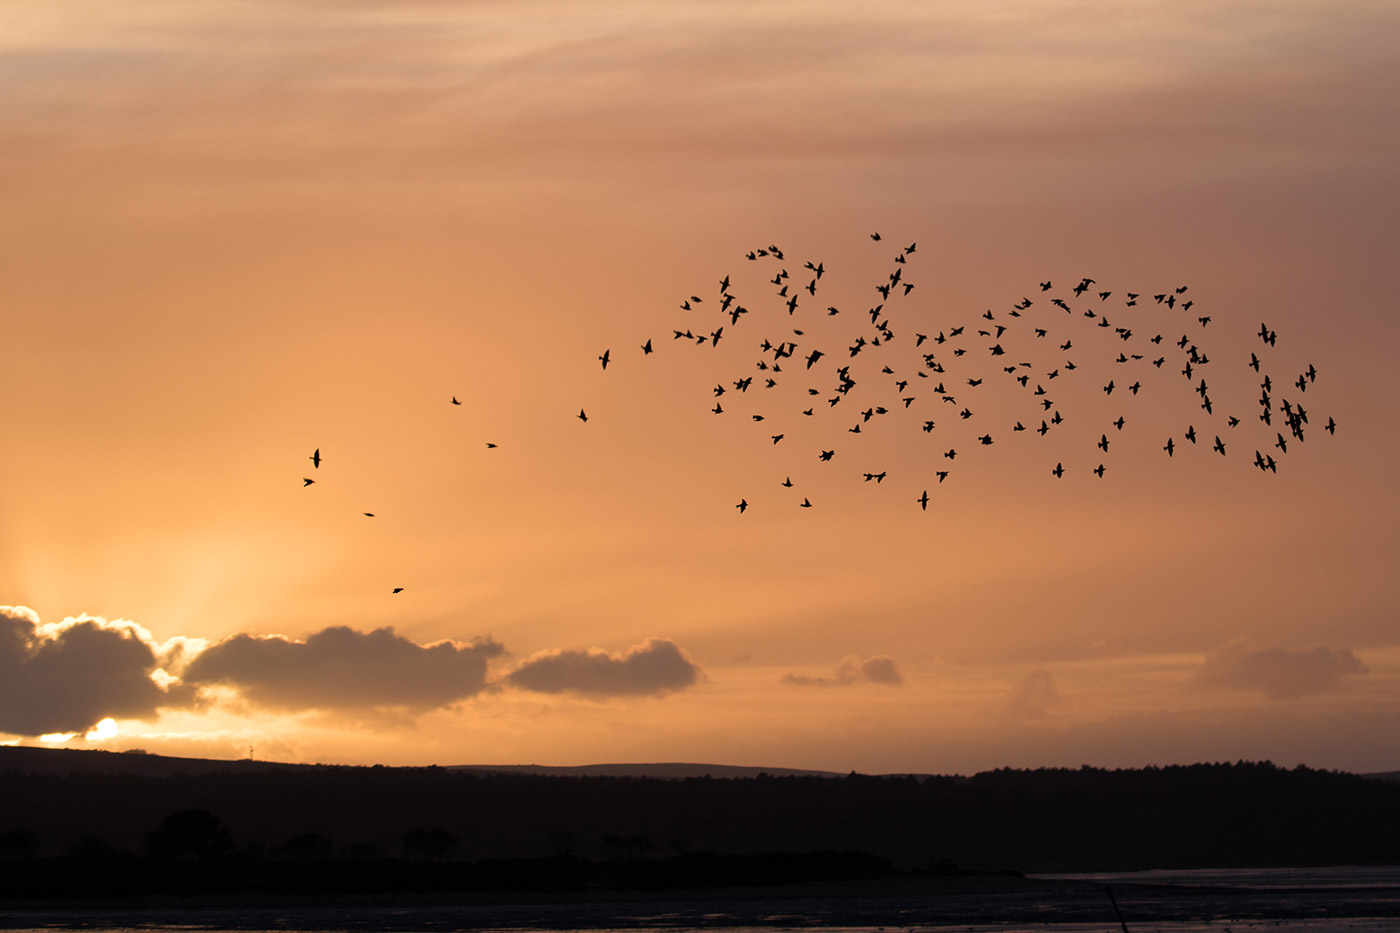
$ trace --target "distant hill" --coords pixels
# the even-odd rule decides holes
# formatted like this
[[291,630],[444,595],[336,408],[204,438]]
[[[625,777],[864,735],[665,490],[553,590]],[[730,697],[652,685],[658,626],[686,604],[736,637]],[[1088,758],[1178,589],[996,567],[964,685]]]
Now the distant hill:
[[317,766],[277,763],[247,759],[231,760],[174,757],[135,752],[114,752],[99,750],[58,749],[12,746],[0,746],[0,770],[43,775],[96,774],[162,777],[183,774],[191,775],[224,772],[246,772],[289,769],[303,769]]
[[1368,773],[1359,775],[1364,778],[1392,782],[1400,782],[1400,771],[1392,771],[1388,772],[1384,772]]
[[[131,775],[160,777],[181,774],[242,773],[276,770],[355,768],[364,766],[295,764],[243,759],[210,759],[175,757],[133,752],[0,746],[0,770],[49,775],[87,774]],[[567,777],[627,777],[678,780],[703,777],[722,778],[754,778],[764,774],[773,777],[843,777],[839,772],[783,768],[664,762],[643,763],[595,764],[577,766],[511,765],[454,765],[442,769],[456,772],[518,774]]]
[[755,778],[761,775],[776,777],[787,777],[791,776],[836,778],[846,776],[838,772],[782,768],[666,762],[654,763],[595,764],[575,766],[510,765],[454,765],[448,770],[486,773],[506,773],[554,776],[595,777],[630,777],[681,780],[689,778]]

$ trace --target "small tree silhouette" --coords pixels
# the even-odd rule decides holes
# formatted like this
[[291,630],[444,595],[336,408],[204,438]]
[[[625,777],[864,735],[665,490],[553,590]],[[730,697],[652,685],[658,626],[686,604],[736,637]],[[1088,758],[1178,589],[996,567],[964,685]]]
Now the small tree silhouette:
[[456,852],[459,844],[458,839],[446,829],[439,827],[430,830],[420,827],[409,831],[404,835],[402,844],[405,856],[409,858],[442,861],[450,860]]
[[199,861],[217,858],[225,855],[233,849],[231,837],[219,818],[202,808],[171,812],[159,826],[146,834],[146,851],[153,857],[185,861]]
[[323,861],[331,857],[335,842],[329,837],[314,833],[302,833],[288,838],[282,845],[279,850],[282,857],[295,861]]

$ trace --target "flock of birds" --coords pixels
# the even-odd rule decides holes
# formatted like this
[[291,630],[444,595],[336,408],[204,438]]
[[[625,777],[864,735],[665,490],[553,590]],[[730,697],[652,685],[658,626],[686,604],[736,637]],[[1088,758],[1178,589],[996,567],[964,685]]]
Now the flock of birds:
[[[1259,381],[1254,411],[1219,404],[1211,384],[1220,365],[1203,347],[1212,316],[1198,312],[1185,284],[1152,294],[1101,289],[1094,278],[1082,277],[1066,288],[1043,280],[1011,306],[940,324],[913,296],[916,242],[899,249],[859,310],[827,303],[826,265],[819,261],[790,262],[776,244],[746,252],[768,296],[741,300],[736,275],[725,274],[708,298],[694,293],[677,303],[681,318],[666,337],[644,339],[635,352],[646,359],[670,344],[709,354],[724,373],[703,394],[709,413],[755,427],[762,445],[787,450],[806,442],[777,483],[803,509],[814,505],[792,477],[806,468],[832,469],[831,464],[866,456],[848,476],[879,486],[893,473],[887,465],[868,462],[895,439],[906,467],[908,446],[925,445],[916,506],[927,511],[931,492],[994,445],[1043,444],[1029,449],[1054,481],[1081,470],[1102,480],[1109,469],[1109,449],[1142,430],[1139,422],[1186,397],[1194,406],[1183,412],[1171,408],[1172,427],[1152,436],[1167,459],[1190,447],[1224,457],[1241,448],[1255,470],[1275,474],[1291,445],[1303,444],[1312,424],[1303,400],[1318,378],[1315,365],[1276,381],[1269,368],[1278,334],[1261,322],[1253,351],[1224,365],[1247,368],[1248,382]],[[1090,423],[1072,437],[1074,460],[1052,459],[1053,441],[1075,421]],[[596,357],[604,373],[616,360],[610,347]],[[862,448],[867,438],[883,433],[887,445]],[[324,460],[318,447],[309,458],[315,474]],[[733,505],[742,515],[751,507],[746,495]],[[1320,430],[1334,434],[1338,423],[1329,416]],[[1225,388],[1238,388],[1239,379],[1227,376]],[[582,407],[575,416],[586,425],[590,417]],[[303,487],[315,485],[313,476],[302,476]],[[1265,437],[1255,447],[1246,437]]]
[[[711,295],[690,294],[678,303],[682,316],[667,339],[647,338],[636,351],[648,358],[666,342],[713,354],[726,371],[705,395],[711,414],[756,425],[763,441],[776,447],[795,434],[822,436],[812,448],[794,453],[799,462],[831,464],[877,430],[912,430],[953,443],[929,449],[925,488],[913,502],[927,511],[930,488],[946,482],[974,454],[1020,436],[1050,438],[1071,420],[1070,406],[1091,382],[1114,411],[1101,417],[1088,461],[1069,467],[1063,458],[1045,462],[1044,469],[1056,480],[1078,468],[1104,479],[1111,446],[1132,435],[1147,398],[1172,403],[1164,381],[1179,378],[1195,408],[1170,418],[1179,423],[1155,435],[1164,457],[1172,458],[1186,444],[1224,457],[1243,447],[1254,469],[1275,474],[1291,444],[1302,444],[1312,423],[1303,400],[1319,375],[1313,365],[1276,382],[1268,366],[1278,333],[1261,322],[1254,352],[1223,364],[1246,367],[1259,392],[1255,410],[1229,408],[1218,402],[1211,384],[1220,366],[1203,346],[1212,317],[1197,310],[1185,284],[1152,294],[1103,289],[1088,276],[1063,289],[1045,280],[1015,304],[953,323],[939,324],[911,298],[917,242],[898,250],[860,310],[826,303],[826,265],[819,261],[791,262],[777,245],[753,248],[744,257],[759,268],[770,297],[740,298],[736,275],[725,274]],[[867,483],[883,484],[891,470],[865,461],[852,474]],[[740,355],[740,370],[718,352],[722,343],[753,349]],[[615,359],[611,348],[596,357],[604,372]],[[1320,429],[1335,434],[1337,422],[1329,416]],[[751,507],[747,495],[734,504],[741,514]],[[813,508],[810,497],[802,494],[798,507]],[[778,485],[794,489],[791,473]],[[1016,399],[1007,413],[1007,391]],[[1263,434],[1257,446],[1245,438]],[[1226,376],[1227,389],[1240,380]]]

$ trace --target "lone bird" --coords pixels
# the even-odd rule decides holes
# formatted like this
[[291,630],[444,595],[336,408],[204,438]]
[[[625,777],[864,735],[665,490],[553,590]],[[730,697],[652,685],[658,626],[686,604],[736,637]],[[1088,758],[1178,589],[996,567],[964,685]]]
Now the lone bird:
[[315,480],[308,478],[303,478],[304,487],[314,484]]
[[745,498],[741,498],[741,501],[735,506],[741,514],[745,512],[748,506],[748,504]]
[[319,448],[308,458],[312,460],[314,468],[319,468],[319,464],[322,459],[319,452]]
[[577,417],[582,421],[586,423],[588,419],[585,410],[581,409]]
[[921,496],[916,500],[920,505],[922,510],[926,510],[929,499],[927,490],[924,490]]
[[397,587],[392,590],[392,594],[397,594],[402,592],[404,588],[402,587]]
[[451,397],[451,404],[456,405],[461,405],[462,403],[457,399],[455,395]]
[[606,350],[602,355],[598,357],[605,371],[610,360],[610,350]]

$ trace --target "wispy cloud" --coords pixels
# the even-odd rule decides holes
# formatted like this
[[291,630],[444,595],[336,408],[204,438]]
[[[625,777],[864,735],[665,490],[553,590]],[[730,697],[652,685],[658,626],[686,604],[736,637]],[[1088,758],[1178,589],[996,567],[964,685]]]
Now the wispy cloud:
[[1048,714],[1051,708],[1061,703],[1061,696],[1054,678],[1050,670],[1038,669],[1027,672],[1013,688],[1008,698],[1009,713],[1016,719],[1042,719]]
[[830,676],[811,676],[788,673],[781,678],[782,683],[795,686],[833,687],[848,686],[860,683],[872,683],[898,687],[905,682],[894,658],[880,654],[863,660],[859,656],[853,655],[842,660]]
[[1345,678],[1368,673],[1368,668],[1352,650],[1319,646],[1303,650],[1290,650],[1280,647],[1256,649],[1247,640],[1235,640],[1208,654],[1195,674],[1196,682],[1207,685],[1260,691],[1270,699],[1286,699],[1328,692],[1342,687]]

